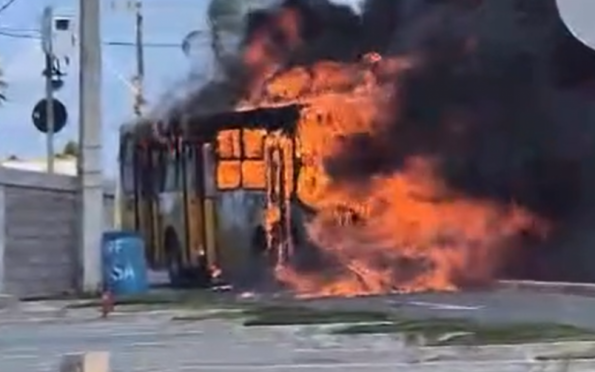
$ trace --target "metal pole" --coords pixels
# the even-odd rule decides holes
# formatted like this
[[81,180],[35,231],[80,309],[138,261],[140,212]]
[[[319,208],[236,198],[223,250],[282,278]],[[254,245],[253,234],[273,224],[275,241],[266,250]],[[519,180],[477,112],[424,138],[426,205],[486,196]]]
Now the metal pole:
[[101,82],[102,76],[100,26],[100,0],[79,0],[80,18],[79,52],[80,58],[79,87],[80,92],[79,111],[79,141],[81,158],[78,164],[80,187],[80,229],[79,229],[82,271],[82,290],[86,292],[94,292],[100,289],[101,281],[100,245],[104,224],[104,217],[103,206],[104,198],[102,164],[102,111]]
[[[137,0],[135,3],[135,14],[136,52],[137,72],[132,82],[134,87],[134,98],[133,111],[138,118],[142,117],[144,98],[143,90],[144,72],[143,30],[142,0]],[[119,171],[116,181],[114,217],[115,226],[120,229],[123,223],[121,214],[122,204],[122,191],[121,176]]]
[[136,38],[136,48],[137,74],[134,82],[135,88],[135,97],[134,112],[138,117],[142,117],[142,110],[144,102],[144,62],[143,39],[143,25],[142,4],[142,0],[137,0],[135,5],[136,11],[136,20],[135,24]]
[[[54,60],[53,49],[53,39],[51,32],[46,36],[47,48],[45,55],[45,85],[47,126],[46,141],[47,172],[51,174],[54,173],[54,129],[55,125],[54,120],[54,109],[53,90],[52,79],[54,70],[53,67]],[[47,7],[45,11],[45,17],[47,17],[46,21],[52,22],[53,18],[53,10],[51,7]]]

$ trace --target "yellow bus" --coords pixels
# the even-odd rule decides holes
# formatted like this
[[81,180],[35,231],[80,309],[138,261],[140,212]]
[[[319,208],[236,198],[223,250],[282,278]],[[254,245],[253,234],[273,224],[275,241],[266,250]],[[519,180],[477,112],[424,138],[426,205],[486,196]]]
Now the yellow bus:
[[[284,138],[286,143],[292,143],[295,137],[291,132],[300,113],[298,106],[287,106],[274,109],[262,109],[174,119],[170,118],[166,126],[160,126],[149,120],[123,126],[120,135],[120,185],[119,199],[121,228],[139,232],[145,238],[147,262],[152,270],[166,270],[173,286],[210,285],[215,277],[238,283],[249,283],[263,269],[251,259],[260,244],[277,244],[266,235],[265,211],[277,211],[274,217],[267,215],[267,219],[276,218],[278,227],[289,223],[288,203],[293,193],[295,146],[280,145],[279,138]],[[285,228],[275,229],[274,240],[282,240],[291,232]]]

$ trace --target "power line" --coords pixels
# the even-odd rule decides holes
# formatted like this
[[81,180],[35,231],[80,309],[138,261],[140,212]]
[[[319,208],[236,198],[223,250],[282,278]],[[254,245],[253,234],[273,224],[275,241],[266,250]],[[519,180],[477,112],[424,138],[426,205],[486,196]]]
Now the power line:
[[[0,29],[0,36],[18,39],[33,39],[40,40],[42,36],[31,34],[7,31]],[[153,48],[181,48],[182,42],[177,43],[167,42],[147,42],[143,44],[144,47]],[[105,41],[101,44],[109,46],[132,47],[136,47],[136,43],[131,41]]]
[[33,35],[27,34],[11,31],[0,30],[0,36],[11,37],[9,38],[28,39],[40,39],[40,36]]
[[5,4],[0,7],[0,13],[4,11],[10,7],[10,6],[14,4],[16,0],[8,0]]
[[41,32],[37,29],[29,28],[22,28],[6,26],[0,26],[0,30],[2,31],[15,32],[30,32],[37,33]]
[[[171,43],[163,42],[165,43],[153,42],[147,42],[142,44],[144,47],[161,48],[181,48],[182,43]],[[118,41],[107,41],[103,42],[104,45],[113,46],[121,46],[132,47],[132,46],[136,47],[136,43],[134,42]]]

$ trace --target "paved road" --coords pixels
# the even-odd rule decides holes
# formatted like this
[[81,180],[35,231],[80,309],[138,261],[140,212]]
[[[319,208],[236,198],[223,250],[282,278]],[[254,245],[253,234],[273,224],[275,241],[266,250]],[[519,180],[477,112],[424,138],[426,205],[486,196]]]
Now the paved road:
[[471,318],[487,322],[545,322],[569,324],[595,330],[595,297],[591,297],[522,291],[501,290],[489,292],[483,291],[460,293],[414,294],[373,297],[356,301],[349,299],[314,300],[312,301],[322,307],[326,306],[359,309],[396,309],[411,316],[428,317],[459,317]]
[[[247,329],[233,323],[217,320],[194,322],[173,322],[170,314],[159,313],[119,316],[106,320],[99,320],[93,310],[80,312],[59,318],[20,315],[12,318],[0,315],[0,372],[56,372],[61,354],[88,351],[111,351],[114,372],[268,371],[275,372],[296,370],[318,372],[360,371],[364,372],[413,371],[419,372],[440,371],[471,371],[525,372],[530,370],[561,371],[560,366],[551,365],[545,369],[539,369],[530,363],[533,357],[551,351],[519,348],[502,348],[486,352],[463,350],[447,353],[424,349],[405,348],[399,338],[386,336],[332,337],[308,328]],[[398,306],[414,313],[481,314],[495,320],[506,318],[523,318],[535,311],[534,320],[557,315],[564,318],[570,317],[595,326],[595,304],[595,299],[569,298],[555,299],[549,295],[533,295],[509,293],[489,294],[474,293],[421,296],[396,296],[367,301],[348,301],[359,306],[376,301],[387,306]],[[588,360],[573,364],[569,371],[595,371],[595,361]]]

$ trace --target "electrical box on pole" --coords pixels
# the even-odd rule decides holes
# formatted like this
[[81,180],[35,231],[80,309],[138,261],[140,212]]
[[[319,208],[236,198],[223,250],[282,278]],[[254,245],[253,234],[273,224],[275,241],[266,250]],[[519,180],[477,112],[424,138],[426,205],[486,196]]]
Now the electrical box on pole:
[[57,11],[48,6],[44,11],[42,22],[42,46],[44,53],[53,55],[56,60],[65,62],[68,64],[74,52],[76,41],[76,35],[77,27],[75,21],[75,17],[67,12],[63,11]]

